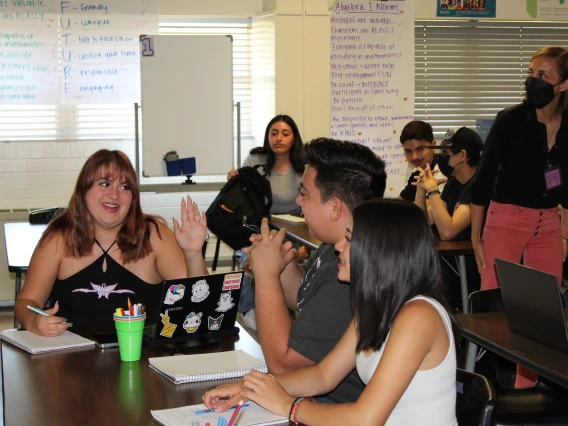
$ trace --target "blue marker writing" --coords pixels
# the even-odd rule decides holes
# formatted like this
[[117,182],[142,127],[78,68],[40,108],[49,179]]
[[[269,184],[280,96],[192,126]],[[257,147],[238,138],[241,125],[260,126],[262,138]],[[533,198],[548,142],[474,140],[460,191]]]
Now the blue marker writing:
[[[217,410],[213,408],[211,409],[199,410],[195,411],[195,415],[205,414],[210,413],[215,413],[216,411]],[[236,406],[229,408],[227,411],[236,409],[238,407]],[[244,404],[243,403],[242,408],[248,407],[250,405],[248,404]]]

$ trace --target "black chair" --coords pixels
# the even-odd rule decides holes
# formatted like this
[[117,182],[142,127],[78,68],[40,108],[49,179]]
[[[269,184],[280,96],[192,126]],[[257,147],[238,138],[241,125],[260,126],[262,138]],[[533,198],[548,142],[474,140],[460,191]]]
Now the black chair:
[[[215,251],[211,269],[213,272],[216,271],[218,263],[220,249],[221,241],[217,236]],[[239,262],[242,255],[242,251],[240,250],[234,250],[232,257],[232,271],[236,271],[236,267]]]
[[[568,391],[554,384],[540,378],[533,387],[522,389],[514,389],[517,365],[488,351],[475,363],[475,370],[489,379],[494,386],[496,397],[491,426],[533,425],[537,426],[568,425]],[[471,293],[469,299],[471,313],[496,312],[503,312],[504,308],[500,288],[484,290]]]
[[493,387],[489,381],[484,376],[457,368],[456,373],[456,388],[457,392],[456,401],[456,415],[459,426],[490,426],[492,414],[494,408],[495,398]]

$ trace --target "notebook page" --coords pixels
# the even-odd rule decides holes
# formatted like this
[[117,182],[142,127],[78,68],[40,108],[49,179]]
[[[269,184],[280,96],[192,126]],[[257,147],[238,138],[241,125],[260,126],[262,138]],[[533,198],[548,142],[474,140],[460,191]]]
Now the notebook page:
[[[151,411],[152,416],[159,422],[167,426],[185,426],[192,423],[192,421],[199,421],[203,426],[207,421],[212,425],[217,425],[220,417],[222,417],[229,421],[234,411],[230,410],[222,414],[212,413],[208,413],[196,415],[195,412],[207,408],[202,404],[187,406],[174,409],[158,410]],[[251,401],[247,401],[248,407],[243,407],[236,418],[235,425],[242,426],[255,426],[279,424],[288,424],[288,417],[277,416],[273,414]]]
[[177,383],[222,379],[236,377],[240,377],[253,369],[266,372],[266,366],[264,361],[254,357],[241,350],[232,351],[204,354],[162,357],[149,359],[150,366],[171,379]]
[[94,346],[95,342],[68,331],[66,331],[60,335],[55,337],[50,337],[40,336],[28,331],[22,330],[7,330],[0,333],[0,338],[30,353],[35,354],[87,346]]

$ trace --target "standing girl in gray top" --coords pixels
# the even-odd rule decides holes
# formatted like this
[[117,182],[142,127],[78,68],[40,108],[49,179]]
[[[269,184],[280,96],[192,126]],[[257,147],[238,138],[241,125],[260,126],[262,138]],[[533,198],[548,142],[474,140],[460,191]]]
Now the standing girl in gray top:
[[[297,125],[289,115],[276,115],[268,124],[266,128],[263,146],[252,149],[242,164],[242,167],[261,165],[256,170],[270,182],[271,186],[273,202],[270,214],[282,214],[298,212],[299,208],[295,201],[299,191],[301,179],[305,167],[300,158],[300,154],[302,150],[302,140]],[[249,275],[245,277],[242,286],[239,311],[243,313],[244,322],[249,327],[256,330],[256,325],[254,309],[254,289]],[[239,172],[235,169],[228,171],[227,180],[229,180]],[[241,265],[249,256],[243,253],[241,260]]]

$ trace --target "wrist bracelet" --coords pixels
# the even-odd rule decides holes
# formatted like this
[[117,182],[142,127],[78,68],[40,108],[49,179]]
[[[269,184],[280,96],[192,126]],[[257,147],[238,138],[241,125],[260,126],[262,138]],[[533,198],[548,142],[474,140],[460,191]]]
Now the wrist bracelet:
[[436,189],[437,190],[433,190],[426,193],[426,198],[428,198],[433,194],[441,194],[440,190]]
[[305,398],[300,397],[295,399],[291,406],[290,411],[289,421],[296,425],[298,424],[296,417],[297,408],[301,403],[304,399]]

